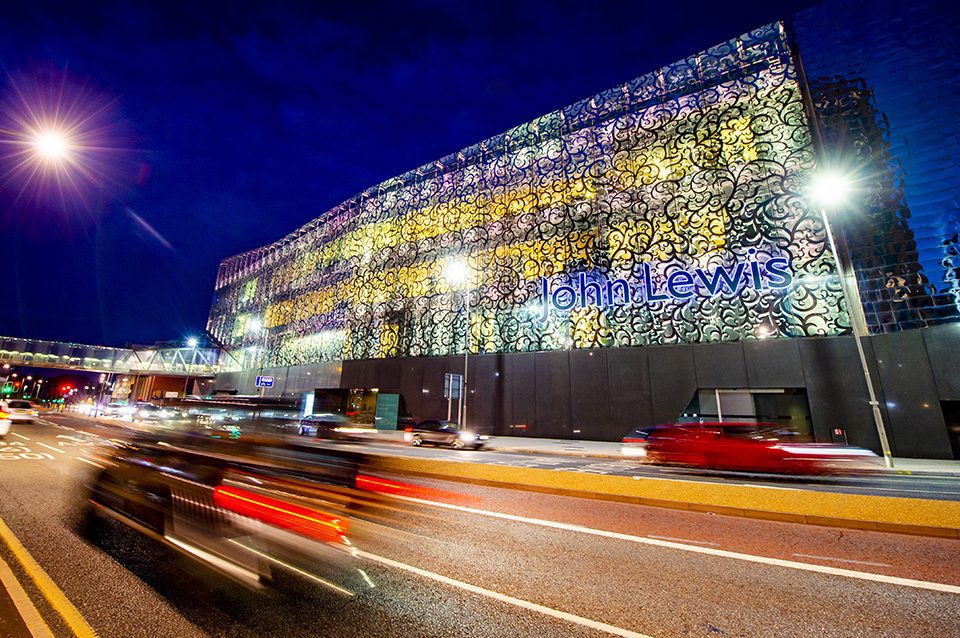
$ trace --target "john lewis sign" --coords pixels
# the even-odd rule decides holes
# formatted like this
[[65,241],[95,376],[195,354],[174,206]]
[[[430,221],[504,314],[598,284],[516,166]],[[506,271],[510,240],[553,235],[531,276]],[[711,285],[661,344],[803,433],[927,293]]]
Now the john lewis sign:
[[576,308],[592,306],[607,308],[631,304],[664,302],[670,300],[685,301],[698,296],[708,298],[723,295],[737,295],[748,287],[758,291],[767,289],[778,290],[789,288],[794,283],[789,260],[783,257],[772,257],[763,261],[753,260],[739,261],[730,266],[719,266],[714,269],[673,270],[667,277],[663,289],[656,286],[649,263],[642,263],[640,283],[632,283],[624,279],[612,279],[580,272],[572,284],[553,285],[550,278],[542,277],[539,322],[546,322],[552,312],[568,312]]

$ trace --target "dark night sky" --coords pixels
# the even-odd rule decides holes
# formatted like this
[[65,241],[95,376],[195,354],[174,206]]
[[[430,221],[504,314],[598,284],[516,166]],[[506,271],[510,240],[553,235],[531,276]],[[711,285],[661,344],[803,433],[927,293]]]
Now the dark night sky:
[[736,3],[656,2],[438,2],[418,4],[349,2],[307,5],[145,5],[128,2],[5,2],[0,27],[0,104],[16,104],[15,87],[34,100],[30,87],[61,86],[66,100],[99,109],[92,121],[98,128],[100,186],[85,182],[63,200],[49,196],[49,187],[7,176],[0,186],[0,334],[113,345],[179,338],[202,331],[211,300],[213,280],[220,259],[279,238],[362,189],[811,4],[744,0]]

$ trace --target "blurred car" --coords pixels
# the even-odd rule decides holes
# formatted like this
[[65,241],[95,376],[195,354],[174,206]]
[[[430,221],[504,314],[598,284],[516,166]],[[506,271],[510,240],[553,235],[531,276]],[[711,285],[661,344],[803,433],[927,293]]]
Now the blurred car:
[[178,418],[179,412],[171,408],[163,407],[147,402],[137,402],[133,407],[133,418],[138,420],[147,421],[166,421]]
[[12,424],[9,418],[7,413],[0,407],[0,439],[6,436],[10,431]]
[[643,427],[635,428],[622,439],[621,453],[625,456],[645,458],[647,454],[646,444],[649,436],[656,426],[647,426]]
[[111,402],[102,408],[101,416],[118,418],[131,416],[134,412],[135,408],[124,403],[118,402]]
[[0,409],[7,413],[9,421],[32,423],[38,416],[38,411],[34,405],[29,401],[25,400],[10,400],[0,405]]
[[785,436],[779,425],[768,423],[736,422],[706,422],[702,423],[684,423],[655,427],[648,434],[645,441],[646,459],[652,463],[680,464],[699,468],[797,474],[812,474],[879,469],[883,466],[882,459],[870,450],[838,444],[798,442],[791,436]]
[[307,577],[311,584],[329,587],[343,594],[374,587],[368,576],[354,567],[356,560],[347,537],[352,498],[358,496],[357,486],[362,455],[346,451],[299,448],[282,439],[263,437],[227,439],[203,430],[166,433],[140,433],[130,438],[105,440],[86,457],[93,468],[78,499],[77,529],[91,541],[107,545],[116,521],[221,574],[255,589],[268,584],[283,586],[287,579],[275,579],[279,572]]
[[482,448],[488,440],[488,436],[479,434],[469,429],[461,429],[456,422],[443,420],[424,420],[415,426],[407,427],[403,438],[414,446],[420,446],[424,444],[443,445],[458,449],[469,447],[476,449]]
[[377,436],[377,430],[372,427],[352,423],[345,415],[333,412],[326,412],[306,416],[300,420],[298,427],[298,434],[302,436],[309,436],[324,439],[347,441],[361,441]]

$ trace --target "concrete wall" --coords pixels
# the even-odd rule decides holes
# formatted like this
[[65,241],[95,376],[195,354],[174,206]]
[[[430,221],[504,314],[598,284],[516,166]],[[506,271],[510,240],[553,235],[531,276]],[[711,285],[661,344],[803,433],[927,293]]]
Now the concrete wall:
[[[500,434],[617,440],[635,426],[673,421],[687,405],[698,388],[806,388],[814,431],[818,440],[829,441],[831,428],[844,427],[850,444],[880,449],[855,344],[851,337],[818,338],[553,352],[478,355],[469,357],[468,420]],[[939,401],[960,398],[960,379],[955,352],[960,352],[960,326],[951,325],[871,337],[865,344],[873,375],[880,380],[880,400],[895,455],[914,457],[949,458],[952,453]],[[444,372],[463,373],[462,356],[343,362],[342,387],[377,387],[384,391],[402,392],[412,413],[419,418],[446,417],[448,407],[442,395]]]
[[[879,450],[879,443],[854,341],[848,336],[836,337],[546,352],[479,355],[469,356],[468,421],[504,435],[617,440],[635,426],[672,421],[681,413],[699,388],[806,388],[816,439],[830,442],[830,429],[843,426],[851,444]],[[950,458],[952,453],[940,401],[960,400],[960,325],[953,324],[871,337],[864,343],[872,373],[880,382],[880,402],[895,455],[908,457]],[[276,378],[274,387],[265,391],[266,396],[292,395],[322,387],[362,387],[402,393],[412,414],[418,418],[446,418],[447,402],[443,397],[443,373],[463,373],[463,356],[350,361],[263,370]],[[254,383],[258,370],[218,375],[215,390],[257,395]]]

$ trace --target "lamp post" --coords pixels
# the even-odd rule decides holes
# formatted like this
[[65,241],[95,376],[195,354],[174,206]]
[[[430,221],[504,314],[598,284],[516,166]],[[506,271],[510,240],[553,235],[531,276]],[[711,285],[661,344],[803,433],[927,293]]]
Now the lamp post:
[[[260,352],[255,354],[259,365],[259,369],[258,376],[262,376],[265,365],[268,331],[260,319],[254,318],[249,322],[248,331],[252,334],[262,335],[261,347],[259,348]],[[261,386],[258,391],[259,397],[264,395],[265,388]],[[255,352],[258,348],[254,346]]]
[[471,329],[470,300],[471,293],[470,280],[470,267],[465,261],[458,259],[451,262],[446,268],[445,277],[452,286],[465,285],[464,302],[466,321],[464,361],[463,382],[461,397],[461,407],[458,411],[458,421],[461,429],[466,428],[467,414],[467,387]]
[[187,347],[191,348],[191,360],[186,372],[187,372],[184,386],[183,395],[184,399],[186,399],[189,385],[190,373],[195,364],[197,349],[199,341],[196,337],[191,337],[186,340]]
[[843,296],[850,317],[852,330],[868,392],[868,396],[886,467],[893,468],[893,459],[878,400],[862,343],[866,332],[865,319],[861,317],[862,303],[859,288],[854,275],[852,279],[852,286],[848,285],[848,274],[845,261],[841,259],[830,224],[827,207],[839,207],[845,203],[852,189],[852,181],[846,176],[833,172],[825,172],[817,175],[813,181],[811,190],[820,212],[828,241],[836,263]]

